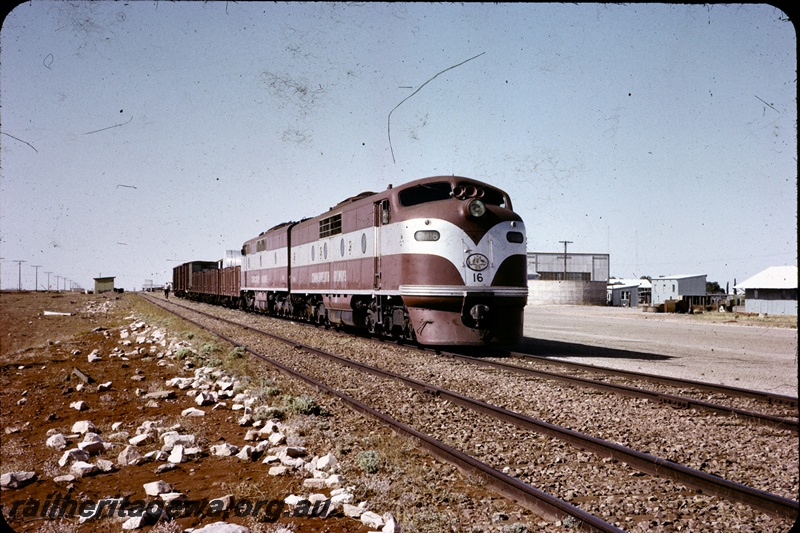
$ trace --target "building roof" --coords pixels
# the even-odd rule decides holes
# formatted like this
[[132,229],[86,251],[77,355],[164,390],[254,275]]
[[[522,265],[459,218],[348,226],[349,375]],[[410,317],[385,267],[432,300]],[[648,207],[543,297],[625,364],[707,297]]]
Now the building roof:
[[650,289],[652,286],[651,282],[646,278],[642,279],[633,279],[615,278],[608,281],[608,286],[615,289],[619,288],[636,287]]
[[774,266],[766,269],[740,283],[735,286],[736,289],[798,289],[798,266]]
[[654,280],[661,280],[684,279],[702,277],[706,277],[708,274],[683,274],[679,275],[662,276],[651,278]]

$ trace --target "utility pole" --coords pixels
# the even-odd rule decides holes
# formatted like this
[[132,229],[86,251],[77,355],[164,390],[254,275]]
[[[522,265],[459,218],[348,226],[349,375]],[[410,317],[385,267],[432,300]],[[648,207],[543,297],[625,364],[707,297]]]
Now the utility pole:
[[567,245],[571,243],[573,243],[573,241],[558,241],[563,244],[564,244],[564,280],[568,279],[567,278]]
[[60,285],[60,280],[61,276],[57,275],[55,276],[56,280],[56,293],[60,292],[59,291]]
[[34,269],[35,267],[35,283],[34,292],[38,292],[38,268],[42,267],[40,266],[42,265],[31,265]]
[[47,292],[51,291],[50,290],[50,274],[52,274],[52,272],[45,272],[45,275],[46,273],[48,278],[47,285]]
[[18,263],[18,289],[21,293],[21,264],[27,261],[25,260],[14,260],[14,262]]

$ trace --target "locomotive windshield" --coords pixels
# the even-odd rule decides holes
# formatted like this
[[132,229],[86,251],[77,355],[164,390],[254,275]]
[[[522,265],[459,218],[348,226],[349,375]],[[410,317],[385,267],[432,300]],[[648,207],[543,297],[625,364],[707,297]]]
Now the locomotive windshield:
[[510,208],[510,204],[503,193],[496,189],[485,186],[478,186],[471,184],[459,184],[454,189],[450,182],[433,182],[414,186],[400,191],[398,195],[401,205],[408,207],[420,204],[454,198],[461,200],[468,198],[477,197],[487,204]]

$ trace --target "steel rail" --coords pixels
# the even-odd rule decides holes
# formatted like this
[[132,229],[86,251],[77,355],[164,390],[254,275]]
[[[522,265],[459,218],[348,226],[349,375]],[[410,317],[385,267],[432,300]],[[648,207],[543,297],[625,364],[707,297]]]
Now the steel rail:
[[413,388],[500,420],[558,439],[582,450],[587,450],[599,455],[623,462],[642,472],[678,482],[721,498],[742,503],[773,515],[785,518],[796,518],[800,509],[798,502],[697,470],[614,443],[508,410],[440,387],[377,368],[286,339],[266,331],[200,311],[184,307],[195,313],[279,340],[295,347],[377,376],[397,380]]
[[767,414],[731,407],[700,400],[618,384],[607,383],[596,380],[508,364],[479,358],[451,352],[441,351],[439,355],[477,365],[493,367],[501,370],[593,388],[631,397],[649,399],[670,405],[675,407],[700,409],[727,416],[736,416],[768,424],[775,428],[784,429],[798,433],[798,421]]
[[547,357],[511,351],[504,351],[503,353],[511,357],[536,360],[555,365],[565,366],[585,371],[601,373],[650,381],[673,386],[686,387],[692,387],[713,392],[722,393],[736,397],[754,398],[772,404],[784,405],[798,409],[798,398],[786,395],[775,394],[761,391],[699,381],[676,378],[641,372],[617,369],[568,361],[555,360]]
[[[569,517],[577,520],[577,528],[581,531],[608,533],[624,533],[621,529],[571,504],[501,472],[484,463],[445,444],[369,406],[330,386],[260,353],[228,336],[213,330],[207,326],[185,316],[181,316],[182,319],[225,340],[231,344],[242,348],[251,354],[285,373],[343,401],[354,410],[375,418],[382,422],[398,433],[418,440],[420,445],[435,457],[464,471],[478,476],[494,491],[551,520],[563,520]],[[170,302],[172,304],[226,323],[260,333],[291,346],[313,352],[313,348],[304,346],[290,339],[285,338],[219,317],[214,317],[203,312]],[[169,312],[174,313],[161,303],[153,299],[143,298]]]

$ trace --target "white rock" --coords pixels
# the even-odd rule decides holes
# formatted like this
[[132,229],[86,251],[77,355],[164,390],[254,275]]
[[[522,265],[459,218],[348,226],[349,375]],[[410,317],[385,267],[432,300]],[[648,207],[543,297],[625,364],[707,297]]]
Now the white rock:
[[183,462],[185,458],[184,449],[183,445],[178,444],[174,446],[170,454],[167,459],[170,463],[177,464]]
[[195,396],[195,401],[198,406],[210,405],[216,403],[216,398],[214,394],[206,391],[202,391]]
[[112,461],[104,459],[98,459],[95,464],[100,471],[107,473],[114,471],[116,467]]
[[92,363],[93,362],[101,361],[102,359],[99,355],[99,349],[94,349],[87,357],[88,362]]
[[77,444],[80,449],[92,455],[96,455],[105,451],[105,447],[103,441],[91,441],[87,442],[85,441]]
[[59,466],[64,467],[73,462],[78,461],[89,461],[89,453],[78,448],[74,448],[64,452],[64,453],[58,462]]
[[218,456],[231,456],[236,454],[239,450],[237,446],[227,443],[223,443],[223,444],[212,446],[211,449],[212,454]]
[[129,444],[135,446],[139,446],[145,443],[149,442],[153,440],[153,435],[150,433],[146,433],[131,438],[128,440]]
[[175,445],[180,444],[187,448],[195,445],[195,436],[191,434],[166,433],[161,436],[165,444],[161,447],[163,451],[170,451]]
[[0,475],[0,486],[5,489],[15,489],[20,488],[34,481],[38,475],[33,471],[20,471],[16,472],[12,472]]
[[216,522],[194,530],[193,533],[250,533],[250,529],[244,526],[222,522]]
[[371,511],[365,511],[361,514],[360,518],[363,524],[376,529],[382,527],[384,524],[383,518],[379,515]]
[[74,423],[71,430],[72,433],[76,433],[83,434],[91,431],[97,433],[99,432],[92,422],[87,420],[83,420]]
[[116,422],[111,425],[112,431],[116,431],[120,429],[123,425],[123,423],[121,422]]
[[343,476],[336,474],[334,474],[325,479],[325,483],[326,487],[331,488],[340,485],[343,481]]
[[384,521],[384,525],[382,529],[382,533],[396,533],[397,529],[397,525],[396,521],[391,513],[385,513],[383,516]]
[[283,433],[277,432],[279,433],[273,433],[269,435],[268,439],[271,444],[275,446],[282,444],[286,441],[286,437]]
[[144,513],[140,516],[132,516],[125,521],[122,525],[122,530],[132,530],[139,529],[144,527],[147,515],[148,514]]
[[98,470],[97,466],[83,461],[77,461],[72,464],[70,468],[70,472],[78,478],[86,476],[96,472]]
[[183,416],[200,417],[205,416],[205,411],[198,409],[194,407],[189,407],[181,412],[181,416]]
[[88,409],[88,404],[84,401],[82,400],[70,403],[70,407],[79,411],[83,411]]
[[241,449],[236,455],[236,457],[242,460],[251,461],[254,451],[254,447],[249,445],[244,445]]
[[321,489],[325,488],[325,479],[310,478],[303,481],[303,486],[308,488],[315,489]]
[[107,381],[109,382],[105,382],[98,385],[98,392],[102,392],[107,391],[111,389],[112,383],[111,381]]
[[334,467],[339,463],[335,456],[329,453],[324,456],[320,457],[316,465],[316,469],[323,471],[327,471]]
[[148,496],[157,496],[162,493],[167,493],[172,492],[172,487],[167,483],[159,479],[158,481],[147,483],[143,485],[145,492]]
[[272,476],[280,476],[288,474],[289,468],[285,466],[274,466],[269,469],[268,474]]
[[65,438],[62,434],[58,433],[53,435],[48,438],[46,442],[46,446],[58,450],[62,450],[67,447],[67,442]]
[[257,430],[251,429],[246,432],[244,439],[246,441],[253,441],[258,440],[259,436],[259,432]]
[[359,518],[364,513],[364,509],[359,506],[351,505],[346,503],[342,505],[342,511],[345,516],[352,518]]
[[122,450],[117,459],[117,462],[122,466],[132,466],[142,463],[143,459],[140,453],[132,446],[128,446]]

